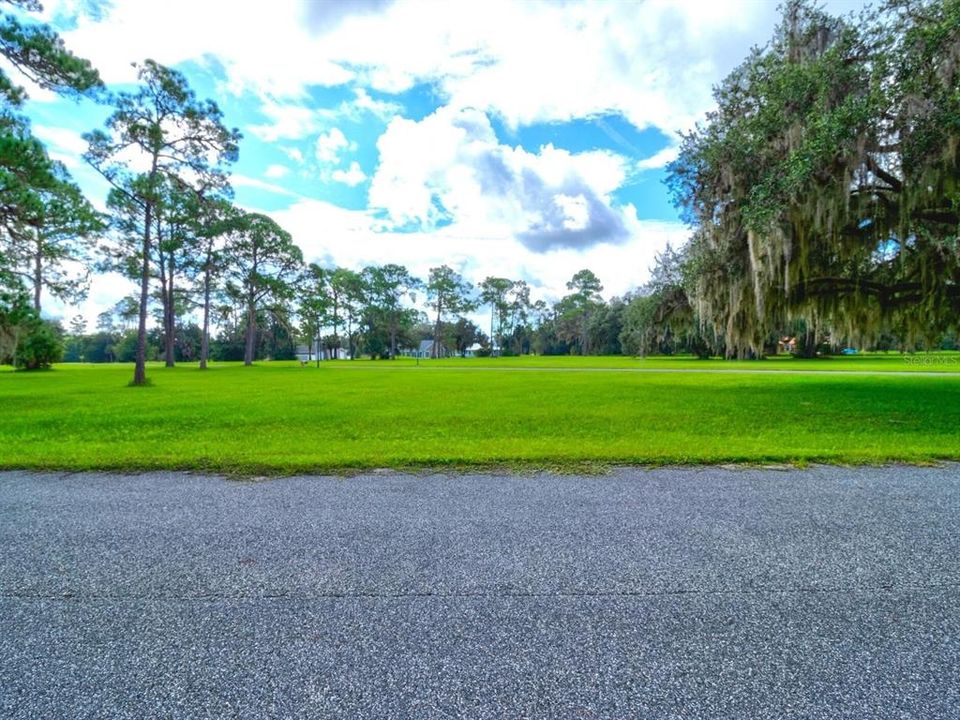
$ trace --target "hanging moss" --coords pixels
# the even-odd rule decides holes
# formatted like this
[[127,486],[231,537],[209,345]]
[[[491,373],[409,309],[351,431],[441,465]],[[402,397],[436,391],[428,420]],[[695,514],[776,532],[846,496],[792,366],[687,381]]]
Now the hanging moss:
[[684,141],[679,159],[671,167],[671,186],[696,230],[689,254],[693,277],[688,288],[701,321],[725,339],[728,355],[758,355],[769,332],[798,319],[855,342],[866,343],[895,331],[908,343],[931,341],[956,324],[960,305],[960,161],[960,1],[896,2],[853,21],[832,17],[799,0],[787,4],[781,25],[767,49],[753,52],[716,91],[718,109]]

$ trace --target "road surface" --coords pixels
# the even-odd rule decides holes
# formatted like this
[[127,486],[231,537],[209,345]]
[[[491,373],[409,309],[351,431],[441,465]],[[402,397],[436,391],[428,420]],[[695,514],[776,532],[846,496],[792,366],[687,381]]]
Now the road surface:
[[0,473],[0,717],[11,718],[446,718],[960,718],[960,466],[934,468],[624,469],[605,476],[409,475],[386,473],[347,478],[313,477],[244,482],[179,474],[112,475]]

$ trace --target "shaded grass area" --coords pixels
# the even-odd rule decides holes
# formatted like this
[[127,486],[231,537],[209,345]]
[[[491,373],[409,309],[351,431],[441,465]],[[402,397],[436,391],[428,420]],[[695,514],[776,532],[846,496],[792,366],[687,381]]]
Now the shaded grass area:
[[[530,369],[516,372],[475,372],[493,360],[434,362],[435,373],[411,363],[326,363],[319,369],[288,363],[266,363],[249,368],[224,363],[202,373],[194,366],[150,367],[151,387],[129,388],[130,366],[61,366],[47,373],[0,373],[0,467],[75,470],[187,469],[244,474],[280,474],[376,468],[495,467],[560,469],[598,464],[664,464],[735,462],[920,462],[960,458],[960,373],[956,377],[837,375],[586,372],[555,372],[556,368],[616,367],[627,358],[548,359],[553,370],[537,371],[530,359],[503,359]],[[863,370],[867,358],[843,366]]]
[[[860,354],[849,356],[827,356],[806,360],[787,355],[773,356],[761,360],[729,361],[716,358],[705,360],[690,356],[636,358],[627,356],[584,357],[564,356],[522,356],[516,357],[430,360],[421,362],[424,367],[468,367],[586,369],[653,369],[730,371],[736,370],[810,372],[816,371],[847,372],[948,372],[960,374],[960,352],[952,351],[904,354],[897,352]],[[410,364],[412,360],[402,359],[397,364]]]

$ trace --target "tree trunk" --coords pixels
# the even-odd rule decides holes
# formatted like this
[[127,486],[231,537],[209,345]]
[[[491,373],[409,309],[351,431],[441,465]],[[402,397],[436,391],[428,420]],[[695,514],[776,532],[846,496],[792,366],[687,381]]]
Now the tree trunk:
[[491,349],[490,355],[494,357],[494,346],[496,342],[494,330],[494,320],[497,310],[495,304],[491,306],[490,333],[490,339]]
[[333,350],[333,357],[330,359],[339,359],[339,349],[341,344],[338,332],[338,302],[334,294],[333,307],[333,335],[335,344]]
[[247,292],[247,315],[244,357],[244,365],[248,366],[252,365],[254,354],[256,335],[256,295],[257,289],[254,283],[254,279],[258,277],[258,246],[254,242],[252,250],[252,255],[251,270],[248,276],[248,280],[249,286]]
[[209,352],[209,320],[210,306],[211,284],[211,259],[209,251],[208,253],[204,270],[204,291],[203,324],[201,341],[200,364],[200,369],[206,370]]
[[442,309],[442,301],[438,296],[437,303],[437,318],[436,322],[432,348],[432,354],[435,359],[439,358],[439,341],[441,325]]
[[348,314],[347,319],[347,335],[349,360],[353,360],[355,355],[354,350],[353,338],[352,323],[352,314]]
[[39,317],[41,310],[41,295],[43,275],[42,274],[42,237],[40,231],[36,230],[36,245],[35,250],[33,275],[34,293],[33,303],[34,309]]
[[807,327],[800,342],[797,353],[800,357],[809,359],[816,357],[817,346],[816,339],[816,329]]
[[167,297],[165,319],[165,367],[175,367],[175,314],[174,303],[173,262],[172,257],[170,260],[171,264],[168,279]]
[[147,380],[145,371],[146,353],[146,328],[149,285],[149,269],[151,245],[152,204],[148,201],[145,206],[144,225],[144,232],[142,250],[141,280],[137,343],[136,348],[134,377],[132,383],[136,386],[146,385]]
[[247,318],[247,323],[245,341],[244,364],[246,366],[252,365],[254,355],[254,351],[256,336],[256,312],[255,303],[252,297],[248,299]]
[[[174,367],[175,332],[175,313],[173,305],[174,299],[174,259],[172,250],[165,253],[162,249],[162,231],[158,221],[157,241],[160,247],[159,256],[161,283],[161,294],[163,318],[164,352],[165,367]],[[172,234],[172,228],[168,225],[166,229],[169,238]]]

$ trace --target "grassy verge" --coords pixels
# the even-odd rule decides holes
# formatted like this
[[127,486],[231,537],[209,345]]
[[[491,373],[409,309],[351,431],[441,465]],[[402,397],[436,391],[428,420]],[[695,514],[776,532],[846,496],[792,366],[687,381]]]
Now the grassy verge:
[[[769,463],[838,462],[842,463],[921,462],[960,458],[960,376],[767,373],[763,374],[560,372],[556,369],[630,368],[629,359],[521,359],[500,363],[499,368],[520,367],[522,372],[476,372],[497,360],[423,363],[328,363],[319,369],[288,363],[266,363],[249,368],[224,363],[204,373],[191,366],[150,368],[152,387],[128,388],[129,366],[64,366],[42,373],[0,373],[0,467],[69,470],[187,469],[250,475],[360,470],[372,468],[590,468],[610,464]],[[869,371],[870,358],[840,359],[843,368]],[[730,363],[693,365],[694,368],[731,367]]]

